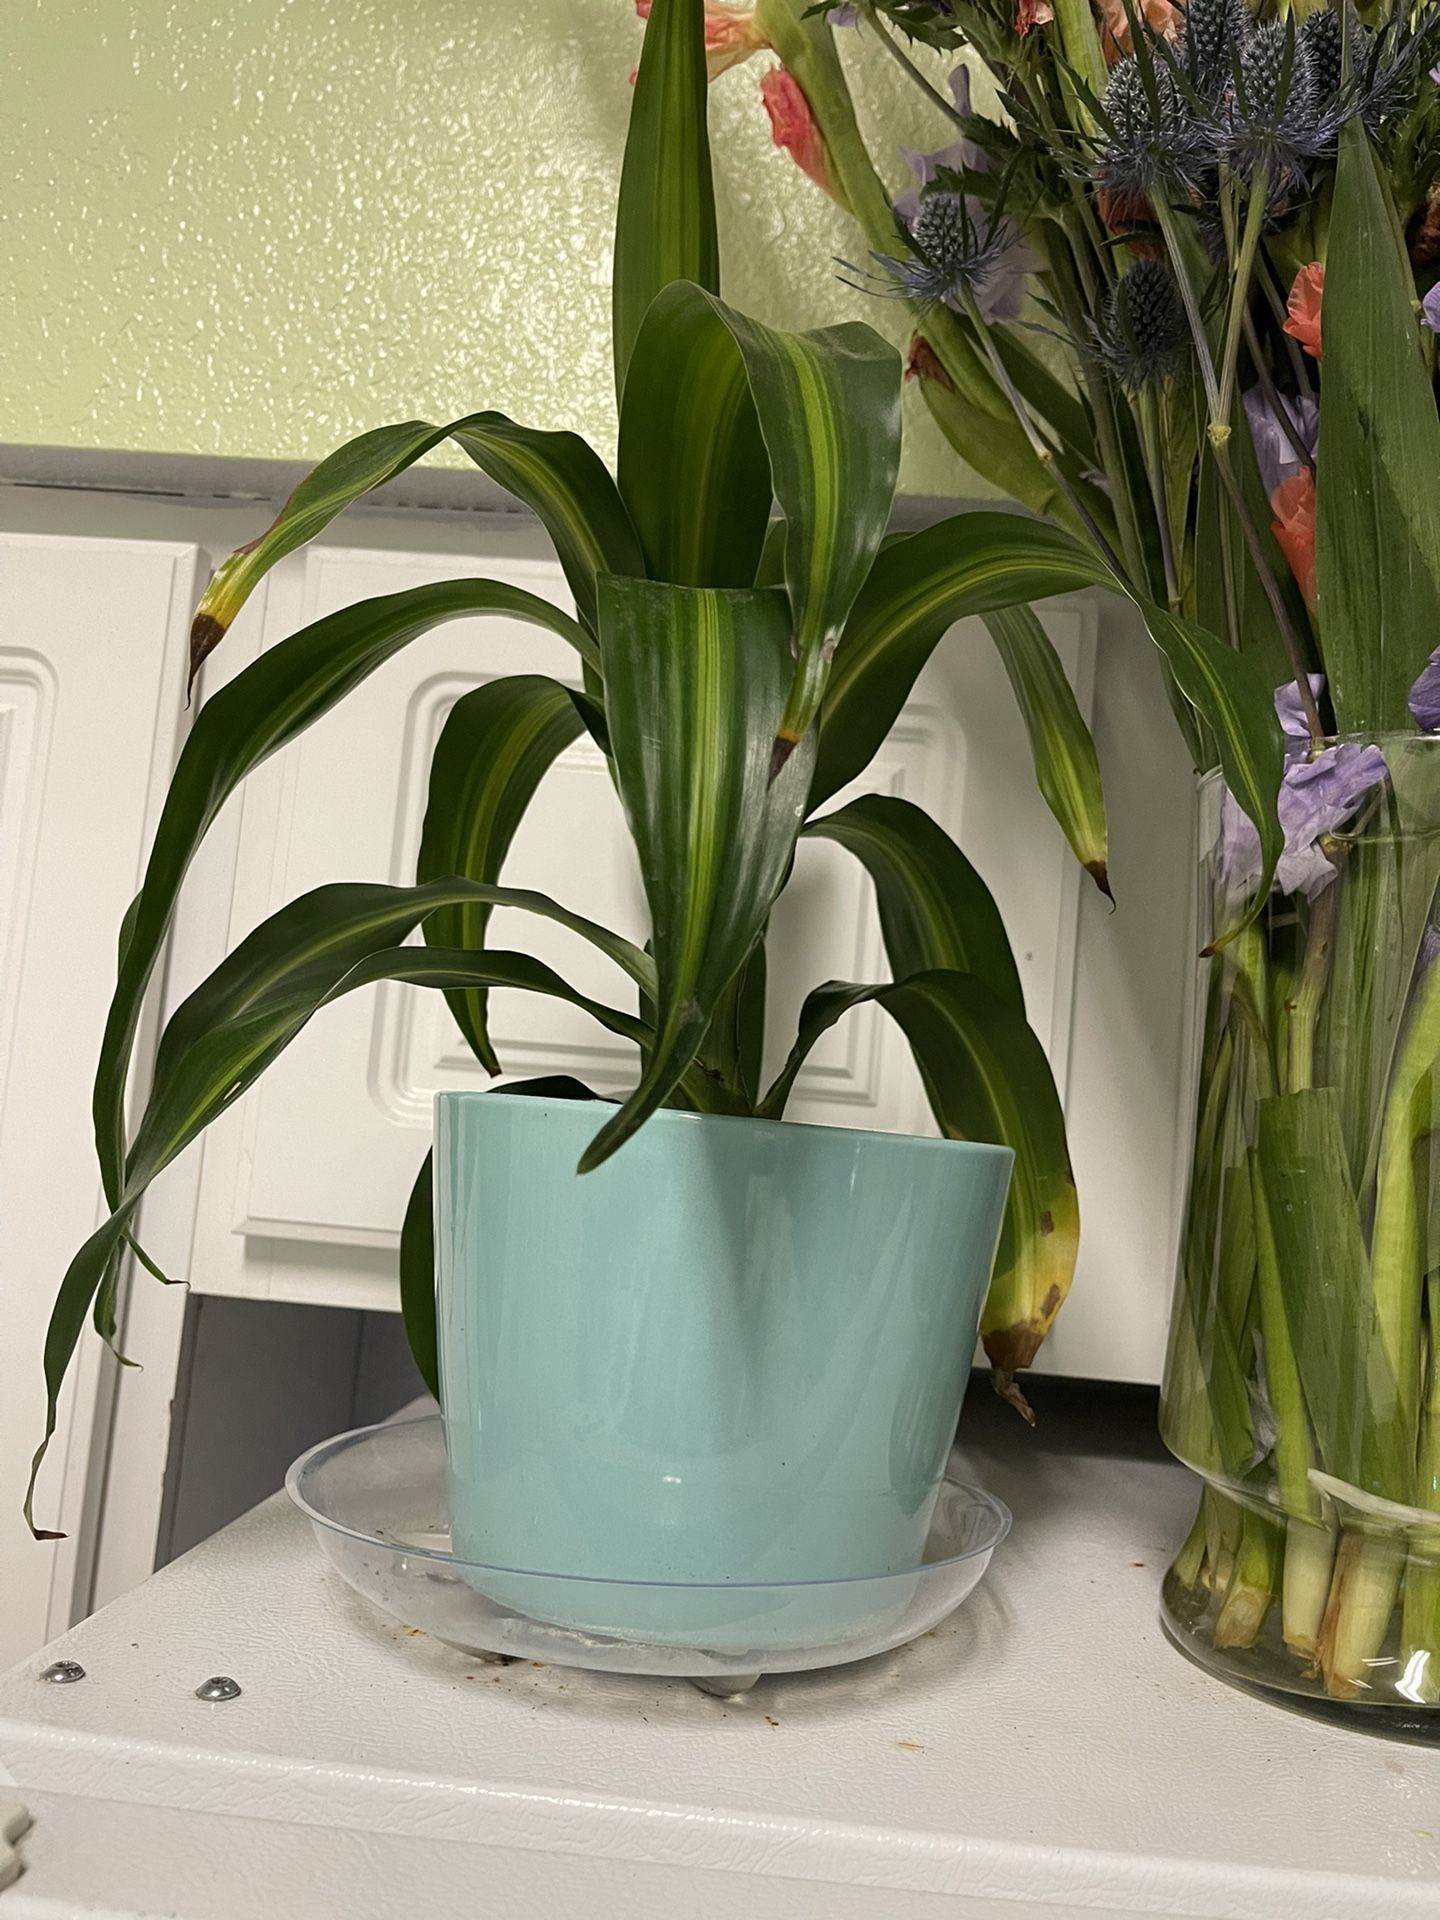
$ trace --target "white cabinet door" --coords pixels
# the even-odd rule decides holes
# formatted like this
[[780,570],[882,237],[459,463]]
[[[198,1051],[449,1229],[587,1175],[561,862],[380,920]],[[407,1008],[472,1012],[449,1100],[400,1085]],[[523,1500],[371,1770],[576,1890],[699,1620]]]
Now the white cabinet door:
[[[1012,936],[1032,1022],[1048,1049],[1073,1122],[1087,1233],[1080,1280],[1045,1363],[1069,1374],[1146,1380],[1157,1374],[1177,1213],[1178,1078],[1183,1057],[1189,781],[1157,771],[1180,757],[1146,643],[1121,630],[1105,633],[1123,805],[1139,819],[1116,830],[1116,865],[1126,910],[1115,916],[1079,872],[1037,791],[1012,693],[982,626],[971,621],[943,641],[889,740],[854,790],[899,793],[928,809],[962,845],[994,890]],[[326,1008],[258,1087],[212,1130],[204,1149],[191,1283],[202,1291],[364,1306],[392,1306],[398,1223],[427,1143],[433,1091],[486,1084],[439,996],[389,985]],[[246,786],[229,920],[231,945],[287,898],[334,879],[412,880],[430,751],[453,699],[484,678],[536,669],[574,680],[575,658],[558,638],[502,618],[454,623],[416,641]],[[647,927],[633,856],[600,755],[583,739],[561,757],[517,836],[505,873],[640,940]],[[802,844],[795,881],[776,912],[771,949],[770,1050],[782,1056],[805,991],[827,977],[884,978],[884,955],[868,880],[838,847]],[[795,1090],[795,1120],[928,1132],[934,1128],[903,1039],[873,1007],[850,1016],[815,1050]],[[475,555],[322,544],[278,568],[255,638],[269,645],[296,625],[363,597],[478,570]],[[572,1070],[606,1093],[634,1080],[632,1050],[557,1003],[496,993],[492,1030],[509,1075]],[[563,930],[499,914],[492,938],[530,947],[589,993],[622,996],[626,990],[603,957]],[[1058,602],[1044,615],[1085,706],[1091,705],[1097,606]],[[500,544],[479,568],[563,603],[564,584],[555,563]]]
[[90,1115],[91,1079],[114,977],[116,929],[134,892],[184,714],[184,635],[198,583],[196,548],[185,544],[0,534],[0,1284],[4,1301],[0,1376],[0,1666],[18,1658],[68,1625],[84,1595],[92,1521],[92,1440],[103,1426],[110,1369],[91,1338],[83,1342],[38,1494],[37,1519],[72,1536],[58,1545],[32,1543],[19,1517],[29,1459],[43,1431],[42,1345],[53,1293],[71,1256],[102,1217]]

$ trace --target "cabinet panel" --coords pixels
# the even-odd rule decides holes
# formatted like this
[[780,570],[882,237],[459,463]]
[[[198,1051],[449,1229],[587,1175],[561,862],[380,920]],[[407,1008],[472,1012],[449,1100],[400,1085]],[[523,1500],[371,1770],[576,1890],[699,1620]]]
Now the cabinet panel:
[[173,756],[182,712],[184,632],[196,583],[196,550],[180,544],[75,539],[0,533],[0,1093],[0,1274],[5,1275],[5,1334],[0,1364],[0,1664],[16,1658],[68,1624],[85,1587],[91,1527],[92,1438],[101,1424],[111,1368],[87,1338],[72,1374],[37,1502],[40,1519],[73,1535],[58,1545],[32,1543],[19,1516],[29,1458],[43,1430],[42,1347],[50,1303],[69,1258],[100,1220],[102,1205],[90,1118],[90,1083],[114,976],[114,932],[138,883],[146,840]]

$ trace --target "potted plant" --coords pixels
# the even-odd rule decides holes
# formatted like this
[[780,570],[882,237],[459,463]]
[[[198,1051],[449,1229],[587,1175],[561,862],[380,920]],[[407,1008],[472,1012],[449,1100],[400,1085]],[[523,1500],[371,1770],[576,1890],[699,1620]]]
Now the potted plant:
[[[566,998],[639,1049],[639,1084],[617,1107],[566,1080],[440,1100],[435,1259],[428,1159],[403,1226],[401,1265],[407,1328],[422,1371],[443,1398],[456,1540],[506,1565],[660,1578],[762,1578],[915,1565],[966,1378],[977,1316],[1003,1382],[1032,1359],[1069,1286],[1079,1225],[1060,1108],[994,902],[959,848],[910,804],[878,796],[819,811],[874,753],[934,642],[954,620],[1111,577],[1076,539],[992,513],[886,543],[899,446],[899,357],[864,324],[787,336],[735,313],[719,299],[700,0],[659,0],[638,74],[618,211],[613,308],[621,427],[615,477],[576,435],[525,429],[494,413],[376,430],[320,463],[264,534],[219,569],[194,620],[197,669],[266,571],[447,434],[545,523],[573,594],[574,614],[504,584],[468,577],[359,603],[282,641],[200,707],[172,780],[142,888],[121,929],[119,975],[95,1085],[95,1136],[111,1212],[63,1276],[45,1353],[50,1416],[86,1316],[113,1342],[118,1267],[136,1241],[137,1209],[152,1180],[336,997],[385,978],[443,990],[478,1059],[494,1070],[485,994],[498,985]],[[127,1137],[124,1099],[140,1013],[194,849],[237,784],[421,631],[491,610],[551,628],[575,649],[576,685],[528,675],[483,684],[456,703],[436,748],[415,886],[327,885],[261,924],[176,1011],[161,1037],[145,1108]],[[647,950],[499,878],[515,825],[551,761],[583,729],[604,754],[629,820],[653,926]],[[834,839],[862,861],[876,890],[893,979],[816,988],[779,1077],[760,1084],[765,929],[801,833]],[[907,1034],[943,1138],[923,1141],[780,1125],[791,1084],[815,1038],[863,1000],[878,1001]],[[596,945],[631,982],[630,1007],[589,1001],[537,959],[485,945],[496,905],[560,922]],[[1084,727],[1043,633],[1032,621],[1011,634],[1009,653],[1039,760],[1056,772],[1057,803]],[[1203,659],[1179,626],[1167,641],[1180,663]]]
[[[1440,435],[1435,382],[1440,306],[1440,16],[1434,6],[1256,5],[1240,0],[870,0],[821,16],[801,0],[758,0],[744,37],[785,64],[764,83],[777,138],[855,216],[871,256],[850,278],[907,303],[917,329],[909,360],[937,420],[973,468],[1106,558],[1160,639],[1156,613],[1201,627],[1233,702],[1200,725],[1193,704],[1175,707],[1204,786],[1201,846],[1205,949],[1195,1159],[1162,1402],[1164,1437],[1207,1481],[1202,1510],[1165,1586],[1165,1620],[1176,1641],[1226,1677],[1286,1694],[1359,1704],[1388,1726],[1440,1704],[1440,1297],[1436,1291],[1436,890],[1440,875],[1440,653],[1432,654],[1440,576]],[[908,155],[911,180],[892,204],[861,138],[835,42],[855,28],[951,124],[944,148]],[[1248,730],[1262,778],[1246,792],[1229,760]],[[948,97],[935,84],[935,57],[964,48]],[[990,85],[1000,111],[972,112],[971,78]]]

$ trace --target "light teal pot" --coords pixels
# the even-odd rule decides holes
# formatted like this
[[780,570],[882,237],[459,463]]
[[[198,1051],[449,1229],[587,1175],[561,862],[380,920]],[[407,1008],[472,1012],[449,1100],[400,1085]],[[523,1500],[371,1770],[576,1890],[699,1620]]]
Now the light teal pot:
[[[454,1551],[472,1563],[524,1571],[485,1582],[500,1603],[568,1626],[674,1644],[757,1644],[755,1621],[727,1605],[724,1584],[826,1582],[917,1567],[966,1384],[1014,1158],[1001,1147],[663,1110],[595,1173],[575,1175],[579,1155],[612,1108],[597,1103],[451,1092],[437,1096],[435,1145],[439,1354]],[[819,1585],[800,1625],[816,1645],[847,1634],[856,1601]],[[787,1640],[798,1631],[793,1595],[784,1609]],[[636,1582],[628,1592],[584,1580]]]

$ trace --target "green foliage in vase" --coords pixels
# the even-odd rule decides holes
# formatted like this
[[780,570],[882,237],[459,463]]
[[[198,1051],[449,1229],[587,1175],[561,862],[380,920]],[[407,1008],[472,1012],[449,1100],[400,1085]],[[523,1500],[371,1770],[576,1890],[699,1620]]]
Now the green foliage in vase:
[[[1440,600],[1440,6],[1334,0],[863,0],[845,9],[756,0],[745,44],[777,54],[788,81],[766,83],[777,138],[857,221],[868,259],[847,269],[857,293],[903,303],[915,328],[909,361],[937,422],[964,461],[1051,524],[1022,534],[1038,560],[1046,532],[1062,528],[1130,593],[1162,653],[1188,751],[1220,772],[1206,865],[1212,920],[1195,1156],[1167,1374],[1164,1431],[1214,1488],[1173,1575],[1218,1648],[1252,1647],[1273,1614],[1289,1686],[1303,1661],[1333,1695],[1379,1697],[1394,1667],[1393,1701],[1440,1705],[1440,1332],[1431,1221],[1440,1180],[1440,970],[1433,965],[1440,914]],[[945,147],[907,156],[912,178],[896,193],[861,136],[838,47],[906,73],[920,115],[949,122]],[[1091,774],[1050,757],[1048,798],[1073,810]],[[917,584],[959,544],[938,528],[912,543]],[[1011,655],[1030,631],[1014,608],[990,617]],[[999,107],[985,118],[971,110],[971,78],[983,71]],[[847,697],[843,655],[827,696],[833,713]],[[938,635],[920,620],[903,646],[923,651]],[[935,54],[963,54],[945,89]]]
[[[854,1003],[876,1000],[905,1032],[942,1131],[1012,1146],[1018,1170],[983,1329],[998,1372],[1028,1365],[1071,1284],[1079,1220],[1056,1087],[1026,1016],[1003,925],[982,880],[943,831],[903,801],[876,797],[824,816],[815,809],[868,763],[943,628],[969,612],[990,616],[1112,576],[1080,539],[1000,512],[959,517],[927,535],[885,542],[899,455],[900,357],[863,322],[787,335],[737,313],[720,298],[705,109],[702,0],[656,0],[638,70],[617,224],[614,311],[620,432],[615,476],[582,440],[479,411],[443,427],[411,421],[369,432],[325,460],[301,483],[269,529],[219,568],[194,618],[191,673],[199,669],[269,569],[446,437],[535,512],[555,545],[574,611],[484,577],[453,579],[345,607],[277,644],[199,707],[164,805],[143,885],[121,928],[118,977],[95,1084],[94,1125],[109,1214],[63,1276],[44,1355],[50,1418],[87,1316],[114,1343],[117,1277],[149,1185],[334,999],[384,979],[442,991],[479,1062],[498,1070],[486,999],[496,986],[565,999],[638,1049],[639,1083],[598,1129],[581,1171],[615,1153],[658,1106],[777,1118],[808,1046]],[[127,1090],[139,1024],[188,866],[223,804],[256,766],[317,722],[401,648],[442,623],[491,613],[549,630],[573,650],[571,677],[523,674],[477,686],[454,704],[434,752],[415,885],[327,885],[290,903],[256,929],[170,1017],[138,1124],[126,1130]],[[516,827],[551,764],[583,731],[602,754],[625,809],[651,919],[646,949],[500,877]],[[761,1084],[766,929],[802,832],[833,839],[860,859],[877,886],[892,979],[828,984],[809,997],[790,1058],[771,1087]],[[1051,801],[1085,862],[1104,880],[1104,824],[1092,747],[1042,628],[1019,617],[995,627]],[[561,924],[607,956],[629,982],[629,1006],[596,1003],[532,956],[486,944],[496,907]],[[406,1327],[422,1372],[435,1383],[428,1159],[404,1221],[400,1264]],[[587,1091],[568,1080],[540,1084],[555,1096]]]

